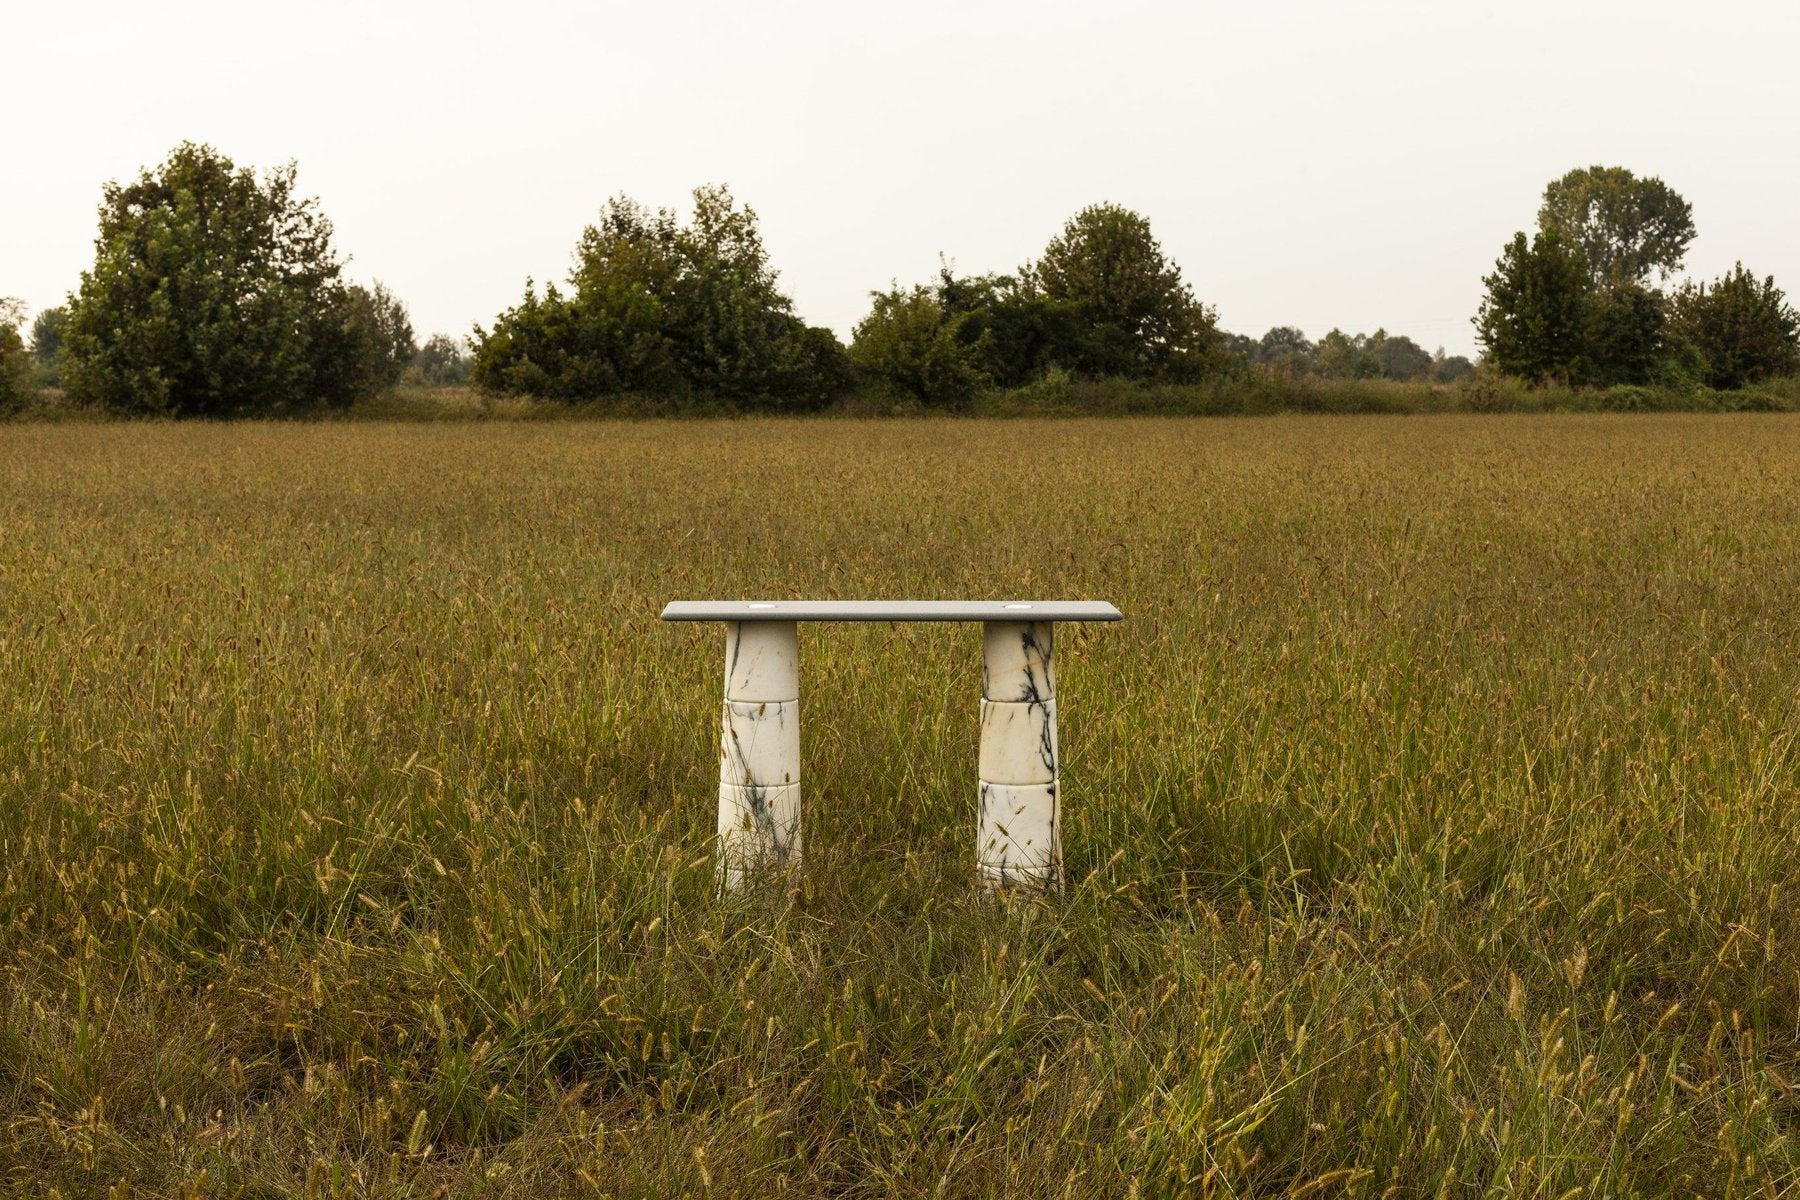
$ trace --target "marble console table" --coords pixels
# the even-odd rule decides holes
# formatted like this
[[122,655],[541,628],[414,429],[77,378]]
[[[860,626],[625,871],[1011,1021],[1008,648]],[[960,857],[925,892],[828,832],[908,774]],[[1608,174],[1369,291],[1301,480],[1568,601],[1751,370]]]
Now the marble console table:
[[726,625],[725,683],[720,760],[718,851],[722,886],[734,889],[761,864],[794,864],[801,852],[798,648],[797,623],[820,621],[895,621],[980,622],[984,623],[976,868],[985,881],[995,886],[1018,882],[1054,887],[1061,883],[1059,772],[1052,629],[1056,621],[1119,621],[1122,615],[1110,603],[1075,601],[673,601],[661,613],[662,620],[722,622]]

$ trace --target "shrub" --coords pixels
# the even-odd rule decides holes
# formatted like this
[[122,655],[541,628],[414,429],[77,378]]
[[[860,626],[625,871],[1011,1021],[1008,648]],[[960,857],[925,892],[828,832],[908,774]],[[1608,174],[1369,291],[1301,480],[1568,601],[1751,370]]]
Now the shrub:
[[807,325],[797,317],[787,315],[775,343],[776,359],[767,379],[766,404],[778,408],[818,409],[849,391],[855,380],[854,368],[846,349],[831,329]]
[[1694,343],[1686,337],[1672,331],[1665,322],[1664,342],[1661,353],[1651,369],[1649,381],[1651,385],[1666,390],[1688,393],[1707,387],[1710,371],[1705,357]]
[[[559,401],[580,401],[636,389],[657,390],[654,384],[665,383],[671,391],[679,382],[652,325],[637,331],[622,325],[592,295],[583,307],[549,284],[540,298],[530,280],[520,304],[502,313],[491,330],[475,329],[470,381],[489,393],[531,395]],[[663,370],[654,373],[644,368],[645,352],[632,353],[635,344],[648,343]]]
[[1668,407],[1665,401],[1667,394],[1644,386],[1625,384],[1611,387],[1600,393],[1599,408],[1604,411],[1627,412],[1659,411]]

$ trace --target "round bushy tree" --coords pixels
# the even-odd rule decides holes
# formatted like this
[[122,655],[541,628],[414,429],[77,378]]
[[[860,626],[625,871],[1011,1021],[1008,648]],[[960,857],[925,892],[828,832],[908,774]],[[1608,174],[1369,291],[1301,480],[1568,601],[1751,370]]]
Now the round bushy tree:
[[957,407],[966,403],[987,381],[981,369],[976,347],[960,335],[970,319],[968,313],[949,314],[937,288],[917,285],[909,290],[895,286],[888,291],[873,293],[871,312],[856,325],[849,352],[853,364],[868,378],[906,394],[930,407]]
[[1382,375],[1382,365],[1378,356],[1371,350],[1368,338],[1363,334],[1350,335],[1334,327],[1319,340],[1316,353],[1317,370],[1323,377],[1334,379],[1370,379]]
[[523,302],[501,314],[490,329],[475,328],[471,378],[486,390],[577,400],[624,393],[725,398],[758,407],[801,408],[823,404],[846,385],[849,370],[844,350],[830,331],[804,325],[777,286],[752,208],[737,205],[725,187],[701,187],[694,192],[694,219],[684,226],[670,209],[653,211],[623,196],[610,200],[579,240],[569,295],[551,287],[540,297],[529,284]]
[[1119,205],[1104,203],[1083,208],[1046,247],[1041,258],[1021,271],[1025,289],[1076,309],[1080,333],[1077,344],[1058,357],[1068,366],[1085,374],[1154,378],[1187,378],[1201,373],[1214,361],[1217,336],[1213,311],[1195,299],[1176,264],[1167,258],[1143,216]]
[[1296,326],[1277,326],[1267,331],[1260,340],[1253,342],[1248,356],[1251,361],[1258,363],[1279,374],[1288,377],[1306,374],[1316,368],[1318,347]]
[[1384,329],[1380,329],[1368,340],[1368,349],[1377,361],[1380,375],[1391,380],[1411,381],[1428,378],[1433,368],[1433,357],[1408,336],[1387,334]]
[[367,346],[383,336],[369,324],[375,313],[340,280],[341,264],[331,245],[331,226],[314,199],[299,196],[292,162],[258,177],[209,146],[183,142],[160,167],[127,184],[108,183],[100,210],[95,262],[70,300],[65,339],[64,384],[74,399],[118,410],[176,415],[232,416],[344,405],[380,386],[382,375],[368,370]]
[[1696,349],[1705,360],[1707,381],[1714,388],[1736,388],[1773,376],[1792,374],[1800,370],[1800,318],[1770,277],[1760,281],[1738,262],[1733,271],[1709,285],[1689,283],[1673,294],[1671,324],[1674,333]]

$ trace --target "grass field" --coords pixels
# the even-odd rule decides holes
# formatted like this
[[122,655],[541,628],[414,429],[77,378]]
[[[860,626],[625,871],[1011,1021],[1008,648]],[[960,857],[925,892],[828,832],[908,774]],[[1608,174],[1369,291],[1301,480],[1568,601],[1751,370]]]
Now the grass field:
[[[25,1195],[1412,1196],[1773,1195],[1800,1189],[1800,417],[1752,416],[1341,417],[1221,420],[5,426],[0,446],[0,1191]],[[988,902],[972,883],[979,634],[973,627],[830,627],[802,631],[808,858],[796,880],[719,900],[711,887],[721,632],[655,621],[667,598],[759,594],[819,597],[1061,595],[1114,600],[1128,621],[1058,637],[1068,892]]]

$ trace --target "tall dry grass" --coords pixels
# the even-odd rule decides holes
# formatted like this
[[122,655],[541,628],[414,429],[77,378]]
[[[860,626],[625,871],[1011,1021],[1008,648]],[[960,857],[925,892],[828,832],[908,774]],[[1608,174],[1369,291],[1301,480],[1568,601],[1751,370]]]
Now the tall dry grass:
[[[31,1195],[1447,1195],[1781,1194],[1797,1184],[1800,802],[1800,422],[1788,417],[1449,417],[1166,421],[7,426],[0,441],[0,1189]],[[1059,638],[1069,892],[992,904],[972,885],[978,632],[929,626],[808,628],[802,641],[808,862],[794,883],[715,899],[710,861],[721,634],[654,621],[670,596],[1090,596],[1118,602],[1128,622]]]

